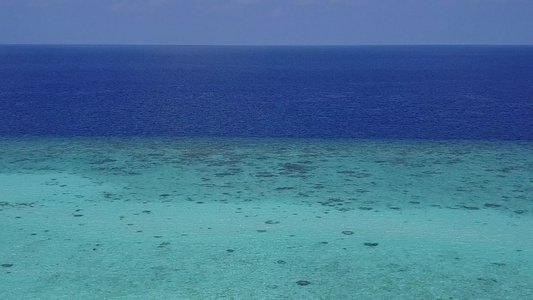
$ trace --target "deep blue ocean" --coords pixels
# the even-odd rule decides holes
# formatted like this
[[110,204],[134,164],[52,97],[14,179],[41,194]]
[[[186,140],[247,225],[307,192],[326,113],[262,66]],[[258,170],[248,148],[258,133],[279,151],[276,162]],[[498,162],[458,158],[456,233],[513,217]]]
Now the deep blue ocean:
[[33,135],[79,136],[198,136],[406,139],[474,139],[533,140],[533,46],[417,46],[261,47],[231,46],[26,46],[0,45],[0,135],[9,136]]

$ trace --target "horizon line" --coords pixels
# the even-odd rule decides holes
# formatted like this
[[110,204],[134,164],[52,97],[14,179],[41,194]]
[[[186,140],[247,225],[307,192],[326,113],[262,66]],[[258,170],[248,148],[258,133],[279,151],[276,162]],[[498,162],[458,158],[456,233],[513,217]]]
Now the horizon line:
[[173,46],[196,47],[202,46],[211,47],[379,47],[402,46],[516,46],[533,46],[533,44],[474,44],[476,43],[468,44],[464,43],[454,44],[446,44],[442,43],[432,44],[356,44],[172,44],[160,43],[162,44],[152,43],[143,44],[139,43],[0,43],[0,46]]

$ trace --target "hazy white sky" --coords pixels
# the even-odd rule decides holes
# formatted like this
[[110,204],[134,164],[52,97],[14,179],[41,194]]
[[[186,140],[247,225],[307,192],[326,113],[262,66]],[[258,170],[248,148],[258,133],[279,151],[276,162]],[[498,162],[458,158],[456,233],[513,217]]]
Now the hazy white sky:
[[50,43],[55,44],[179,44],[280,45],[310,45],[425,44],[533,44],[533,0],[0,0],[0,44]]

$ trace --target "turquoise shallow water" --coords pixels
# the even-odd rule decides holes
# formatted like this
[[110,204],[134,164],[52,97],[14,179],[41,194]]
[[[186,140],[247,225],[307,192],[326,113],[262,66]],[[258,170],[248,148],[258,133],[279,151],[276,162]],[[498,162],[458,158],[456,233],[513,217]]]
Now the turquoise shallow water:
[[0,139],[0,296],[4,299],[527,299],[533,290],[533,142],[519,142],[381,140],[347,140],[183,138],[27,138]]

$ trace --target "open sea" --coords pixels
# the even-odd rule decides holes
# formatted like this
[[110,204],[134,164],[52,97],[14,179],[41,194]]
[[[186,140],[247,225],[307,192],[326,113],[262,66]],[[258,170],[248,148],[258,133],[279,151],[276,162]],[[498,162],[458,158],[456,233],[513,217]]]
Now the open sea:
[[0,45],[0,299],[469,299],[530,299],[533,294],[533,46],[113,46]]

